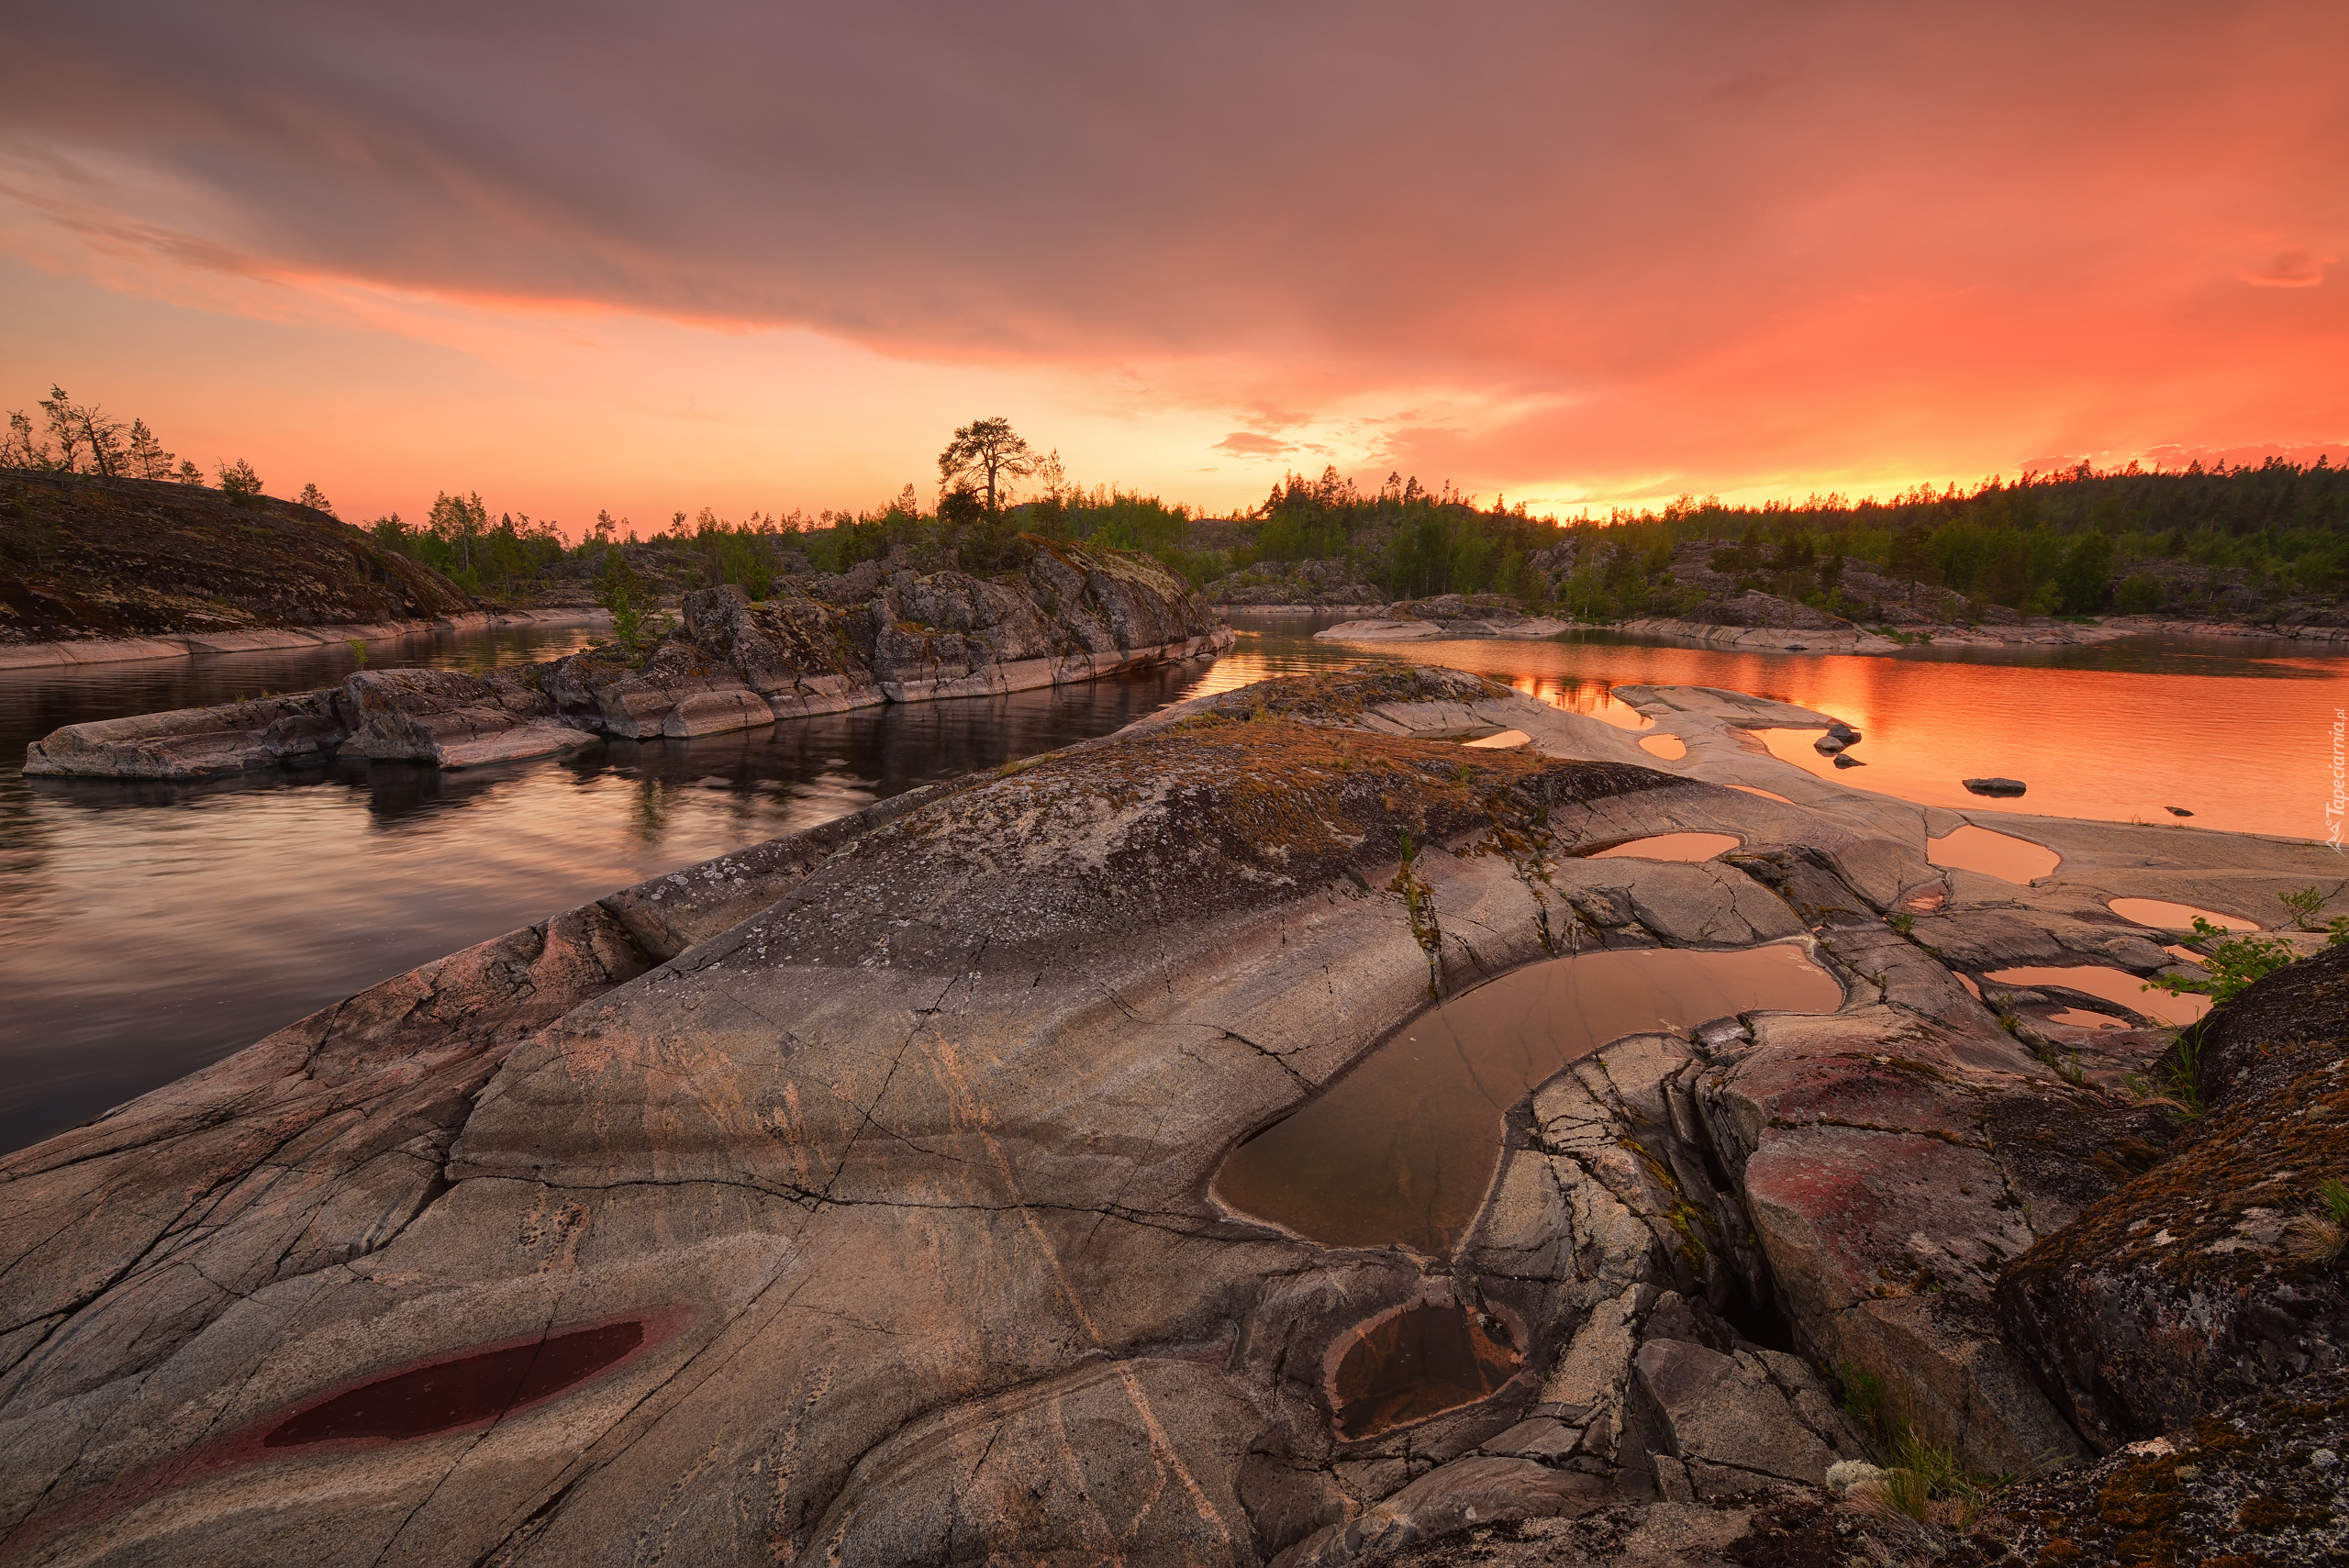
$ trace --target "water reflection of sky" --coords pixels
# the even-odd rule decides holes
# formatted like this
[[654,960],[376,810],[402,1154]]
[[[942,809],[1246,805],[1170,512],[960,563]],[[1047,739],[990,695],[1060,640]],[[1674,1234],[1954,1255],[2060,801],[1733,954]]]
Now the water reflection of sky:
[[[1830,656],[1636,643],[1604,634],[1529,644],[1495,641],[1343,645],[1311,642],[1312,619],[1264,617],[1243,619],[1241,639],[1227,667],[1259,659],[1268,666],[1406,656],[1487,673],[1568,708],[1620,722],[1609,693],[1616,684],[1695,684],[1749,691],[1842,717],[1866,737],[1851,753],[1867,766],[1839,771],[1809,747],[1810,736],[1781,733],[1769,745],[1780,758],[1842,784],[1971,810],[2064,816],[2246,831],[2321,841],[2326,837],[2335,708],[2349,708],[2349,656],[2323,657],[2303,644],[2229,639],[2140,639],[2054,650],[1922,650],[1892,656]],[[2016,800],[1973,795],[1960,781],[1986,775],[2022,779],[2029,794]]]
[[[1753,691],[1834,712],[1865,730],[1867,770],[1827,775],[1894,793],[1986,808],[2168,820],[2161,806],[2188,806],[2196,825],[2322,837],[2332,713],[2344,665],[2303,650],[2116,645],[2037,656],[1833,658],[1638,645],[1612,639],[1352,647],[1311,640],[1312,620],[1243,617],[1240,644],[1224,659],[1049,693],[878,709],[686,742],[600,742],[561,758],[462,773],[366,762],[197,785],[26,780],[18,771],[25,744],[61,724],[317,686],[341,678],[354,661],[344,648],[0,674],[0,1052],[11,1090],[0,1102],[0,1149],[33,1140],[215,1060],[282,1024],[392,974],[652,874],[841,816],[882,795],[1105,733],[1180,697],[1365,659],[1406,657],[1473,668],[1568,709],[1635,728],[1640,717],[1609,694],[1620,684],[1698,684]],[[478,668],[547,657],[582,643],[584,632],[540,630],[418,640],[373,661]],[[2025,778],[2032,791],[2022,802],[1977,801],[1954,784],[1976,772]]]

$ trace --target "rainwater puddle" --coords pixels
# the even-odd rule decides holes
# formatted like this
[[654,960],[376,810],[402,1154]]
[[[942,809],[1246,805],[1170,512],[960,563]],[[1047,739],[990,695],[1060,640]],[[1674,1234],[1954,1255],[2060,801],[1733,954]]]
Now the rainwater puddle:
[[2064,1008],[2049,1015],[2049,1021],[2076,1028],[2097,1029],[2123,1029],[2129,1027],[2125,1022],[2107,1015],[2078,1008]]
[[1641,749],[1663,760],[1679,760],[1687,756],[1686,743],[1675,736],[1657,735],[1642,738],[1637,743]]
[[1797,946],[1781,943],[1738,951],[1642,950],[1592,952],[1534,963],[1464,993],[1406,1025],[1315,1099],[1233,1150],[1214,1179],[1212,1193],[1225,1206],[1328,1246],[1376,1248],[1400,1243],[1430,1257],[1445,1257],[1457,1246],[1482,1208],[1502,1150],[1506,1110],[1569,1062],[1628,1034],[1689,1029],[1707,1021],[1758,1009],[1820,1013],[1842,1005],[1841,987]]
[[2188,993],[2174,995],[2161,989],[2145,989],[2145,983],[2135,976],[2111,967],[2085,966],[2021,967],[1985,973],[1984,980],[1994,984],[2020,987],[2060,986],[2107,1000],[2178,1027],[2197,1022],[2212,1006],[2209,996]]
[[1791,806],[1797,804],[1782,795],[1754,786],[1740,784],[1731,784],[1726,787],[1759,797]]
[[1456,1303],[1409,1305],[1363,1324],[1344,1344],[1330,1384],[1339,1436],[1349,1440],[1365,1438],[1486,1398],[1501,1387],[1523,1362],[1505,1326],[1489,1317],[1484,1320]]
[[1527,732],[1513,728],[1501,731],[1497,734],[1464,742],[1465,746],[1477,749],[1511,750],[1530,745],[1531,738]]
[[2032,841],[1967,824],[1943,838],[1928,840],[1929,863],[1943,867],[1969,870],[2023,885],[2053,873],[2062,862],[2059,854]]
[[2258,923],[2244,917],[2172,902],[2144,898],[2127,897],[2110,900],[2109,908],[2121,917],[2144,926],[2165,930],[2190,930],[2198,917],[2213,925],[2239,930],[2261,929]]
[[1732,835],[1698,832],[1681,832],[1640,839],[1594,852],[1586,858],[1630,858],[1686,862],[1701,862],[1739,846],[1742,840]]

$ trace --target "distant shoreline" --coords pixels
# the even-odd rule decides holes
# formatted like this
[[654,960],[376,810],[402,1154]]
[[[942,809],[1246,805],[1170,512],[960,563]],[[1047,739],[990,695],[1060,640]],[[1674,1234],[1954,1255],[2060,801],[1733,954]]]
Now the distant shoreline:
[[[2349,628],[2296,625],[2264,626],[2240,621],[2187,621],[2157,617],[2107,617],[2091,625],[2052,620],[2012,626],[1920,625],[1893,627],[1901,637],[1888,637],[1865,627],[1807,628],[1713,625],[1665,617],[1573,625],[1570,633],[1601,632],[1774,651],[1852,653],[1893,653],[1917,648],[1968,648],[2087,646],[2132,637],[2153,636],[2349,643]],[[1225,617],[1319,615],[1385,620],[1389,617],[1390,606],[1218,605],[1213,607]]]

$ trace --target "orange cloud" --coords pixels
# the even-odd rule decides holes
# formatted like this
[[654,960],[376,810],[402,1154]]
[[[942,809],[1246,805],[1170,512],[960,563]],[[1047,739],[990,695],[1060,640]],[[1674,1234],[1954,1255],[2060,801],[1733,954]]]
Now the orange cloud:
[[[690,480],[829,505],[885,474],[918,475],[947,428],[1002,406],[1085,471],[1217,505],[1252,499],[1263,463],[1294,459],[1558,500],[1862,486],[2013,471],[2031,453],[2334,443],[2349,436],[2349,308],[2325,272],[2349,247],[2349,107],[2332,78],[2349,40],[2349,9],[2303,2],[1930,7],[1519,5],[1001,11],[885,1],[823,17],[733,6],[669,14],[424,0],[395,13],[94,0],[19,17],[0,66],[0,254],[67,280],[76,320],[0,321],[6,361],[76,378],[113,298],[164,302],[108,400],[216,417],[195,344],[237,340],[252,367],[305,387],[282,439],[351,448],[357,428],[395,453],[449,444],[429,392],[388,397],[362,364],[435,365],[481,418],[527,403],[542,440],[477,444],[506,484],[562,493],[586,470],[645,491]],[[584,372],[581,344],[625,345]],[[690,450],[657,432],[707,425]],[[824,437],[775,439],[767,419]]]

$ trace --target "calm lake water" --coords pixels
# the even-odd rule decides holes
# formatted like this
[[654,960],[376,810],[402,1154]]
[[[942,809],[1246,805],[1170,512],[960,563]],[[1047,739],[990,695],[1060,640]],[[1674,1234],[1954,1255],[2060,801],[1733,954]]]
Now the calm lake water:
[[[1265,677],[1373,658],[1404,657],[1484,671],[1561,706],[1634,728],[1640,717],[1609,695],[1616,684],[1695,684],[1754,691],[1832,712],[1864,730],[1866,768],[1835,776],[1890,794],[1974,807],[2168,822],[2168,805],[2195,810],[2192,826],[2323,838],[2336,706],[2349,706],[2349,662],[2282,644],[2122,644],[2036,655],[1832,657],[1651,646],[1599,637],[1543,643],[1472,642],[1353,647],[1311,641],[1316,618],[1243,617],[1239,647],[1223,658],[1058,691],[877,709],[690,741],[604,742],[562,757],[444,775],[412,764],[357,763],[193,786],[25,779],[24,745],[62,724],[325,685],[351,670],[347,650],[247,654],[0,675],[0,1150],[36,1140],[218,1059],[298,1017],[406,969],[657,873],[827,820],[906,789],[1107,733],[1170,702]],[[480,668],[551,657],[582,645],[588,632],[541,628],[379,645],[372,662]],[[1955,780],[1982,773],[2025,779],[2026,799],[1997,804],[1965,795]],[[1831,773],[1803,744],[1787,754]]]

